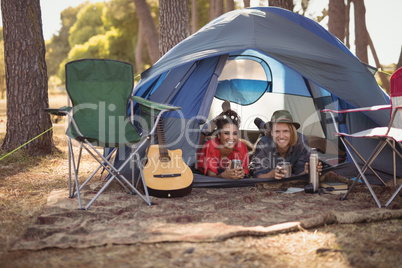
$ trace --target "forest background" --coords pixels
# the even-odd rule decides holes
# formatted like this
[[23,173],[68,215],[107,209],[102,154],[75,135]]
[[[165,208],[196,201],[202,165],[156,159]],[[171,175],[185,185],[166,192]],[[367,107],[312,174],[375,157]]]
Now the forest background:
[[[146,43],[138,36],[141,32],[136,8],[133,0],[113,0],[105,1],[95,0],[83,1],[65,1],[67,4],[61,4],[67,6],[59,15],[59,30],[51,36],[46,35],[46,27],[54,29],[56,25],[46,26],[46,22],[45,11],[42,11],[42,16],[46,46],[46,54],[47,72],[49,80],[49,90],[63,89],[64,77],[64,65],[69,61],[82,58],[107,58],[127,61],[135,65],[135,74],[140,73],[151,65],[152,61],[147,50]],[[191,34],[215,17],[231,9],[225,1],[221,1],[224,6],[223,12],[219,11],[219,7],[215,6],[216,12],[211,11],[210,0],[190,1],[190,6],[194,5],[196,10],[192,9]],[[293,11],[300,13],[318,22],[328,29],[328,1],[316,1],[295,0]],[[2,36],[2,28],[0,24],[0,98],[4,99],[6,89],[4,63],[4,42]],[[159,4],[158,0],[147,0],[148,6],[156,28],[158,28]],[[268,0],[256,0],[249,3],[241,1],[234,1],[234,9],[242,8],[246,5],[255,6],[268,6]],[[386,71],[394,71],[399,60],[396,54],[393,63],[389,62],[380,66]],[[41,8],[51,9],[46,2],[41,0]],[[384,31],[392,35],[392,24],[389,29],[385,28]],[[375,65],[369,53],[370,64]],[[387,3],[392,11],[392,1]],[[53,2],[52,6],[60,5],[59,3]],[[382,64],[383,60],[380,56],[379,60]],[[54,18],[58,14],[52,14]]]

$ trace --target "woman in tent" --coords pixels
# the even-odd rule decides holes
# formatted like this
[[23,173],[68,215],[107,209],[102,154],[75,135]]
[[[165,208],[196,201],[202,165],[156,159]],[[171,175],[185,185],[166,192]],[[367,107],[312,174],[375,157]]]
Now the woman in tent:
[[[254,158],[254,177],[261,178],[274,178],[279,180],[292,175],[299,175],[308,173],[309,150],[307,137],[295,131],[300,127],[300,124],[294,121],[289,111],[285,110],[279,110],[274,112],[269,123],[269,134],[261,138],[256,147]],[[291,166],[291,174],[284,174],[277,165],[281,162],[290,162]],[[317,169],[320,173],[322,170],[322,166],[320,162]]]
[[[204,175],[230,179],[240,179],[249,173],[248,166],[249,162],[248,149],[244,143],[240,141],[238,136],[240,120],[236,112],[230,109],[223,111],[215,120],[215,123],[217,127],[217,137],[211,139],[204,144],[198,155],[197,167]],[[241,166],[232,168],[232,162],[239,162],[235,160],[241,160]]]

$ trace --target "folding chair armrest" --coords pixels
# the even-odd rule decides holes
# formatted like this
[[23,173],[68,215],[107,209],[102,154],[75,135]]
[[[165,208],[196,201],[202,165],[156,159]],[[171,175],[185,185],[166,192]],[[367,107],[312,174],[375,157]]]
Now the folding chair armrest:
[[61,116],[67,116],[70,118],[72,125],[78,134],[79,136],[83,137],[83,135],[80,131],[71,113],[70,113],[73,108],[68,106],[64,106],[60,108],[46,108],[45,111],[51,114]]
[[385,105],[378,105],[369,107],[365,107],[352,109],[334,110],[330,109],[325,109],[321,111],[324,112],[326,113],[329,112],[340,114],[339,113],[358,112],[376,111],[381,110],[391,109],[391,105],[389,104]]
[[45,111],[53,115],[64,116],[68,114],[72,109],[72,107],[64,106],[60,108],[46,108]]
[[133,100],[141,105],[143,105],[147,107],[159,110],[172,111],[179,110],[182,108],[180,107],[172,106],[154,102],[137,96],[133,96],[132,95],[131,100]]

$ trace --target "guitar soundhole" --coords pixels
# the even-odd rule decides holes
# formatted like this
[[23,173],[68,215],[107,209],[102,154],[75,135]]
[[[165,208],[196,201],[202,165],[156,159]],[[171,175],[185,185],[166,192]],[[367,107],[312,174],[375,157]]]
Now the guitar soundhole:
[[171,159],[170,156],[166,155],[167,156],[160,156],[160,158],[159,158],[161,162],[170,162]]

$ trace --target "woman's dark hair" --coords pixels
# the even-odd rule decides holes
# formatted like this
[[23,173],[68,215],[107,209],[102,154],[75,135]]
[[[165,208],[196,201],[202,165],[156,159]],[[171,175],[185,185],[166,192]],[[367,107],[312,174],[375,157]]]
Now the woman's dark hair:
[[217,129],[218,131],[222,129],[224,125],[228,123],[233,124],[237,126],[237,128],[239,128],[240,122],[240,118],[236,112],[230,109],[224,111],[215,118],[214,121],[217,127]]

